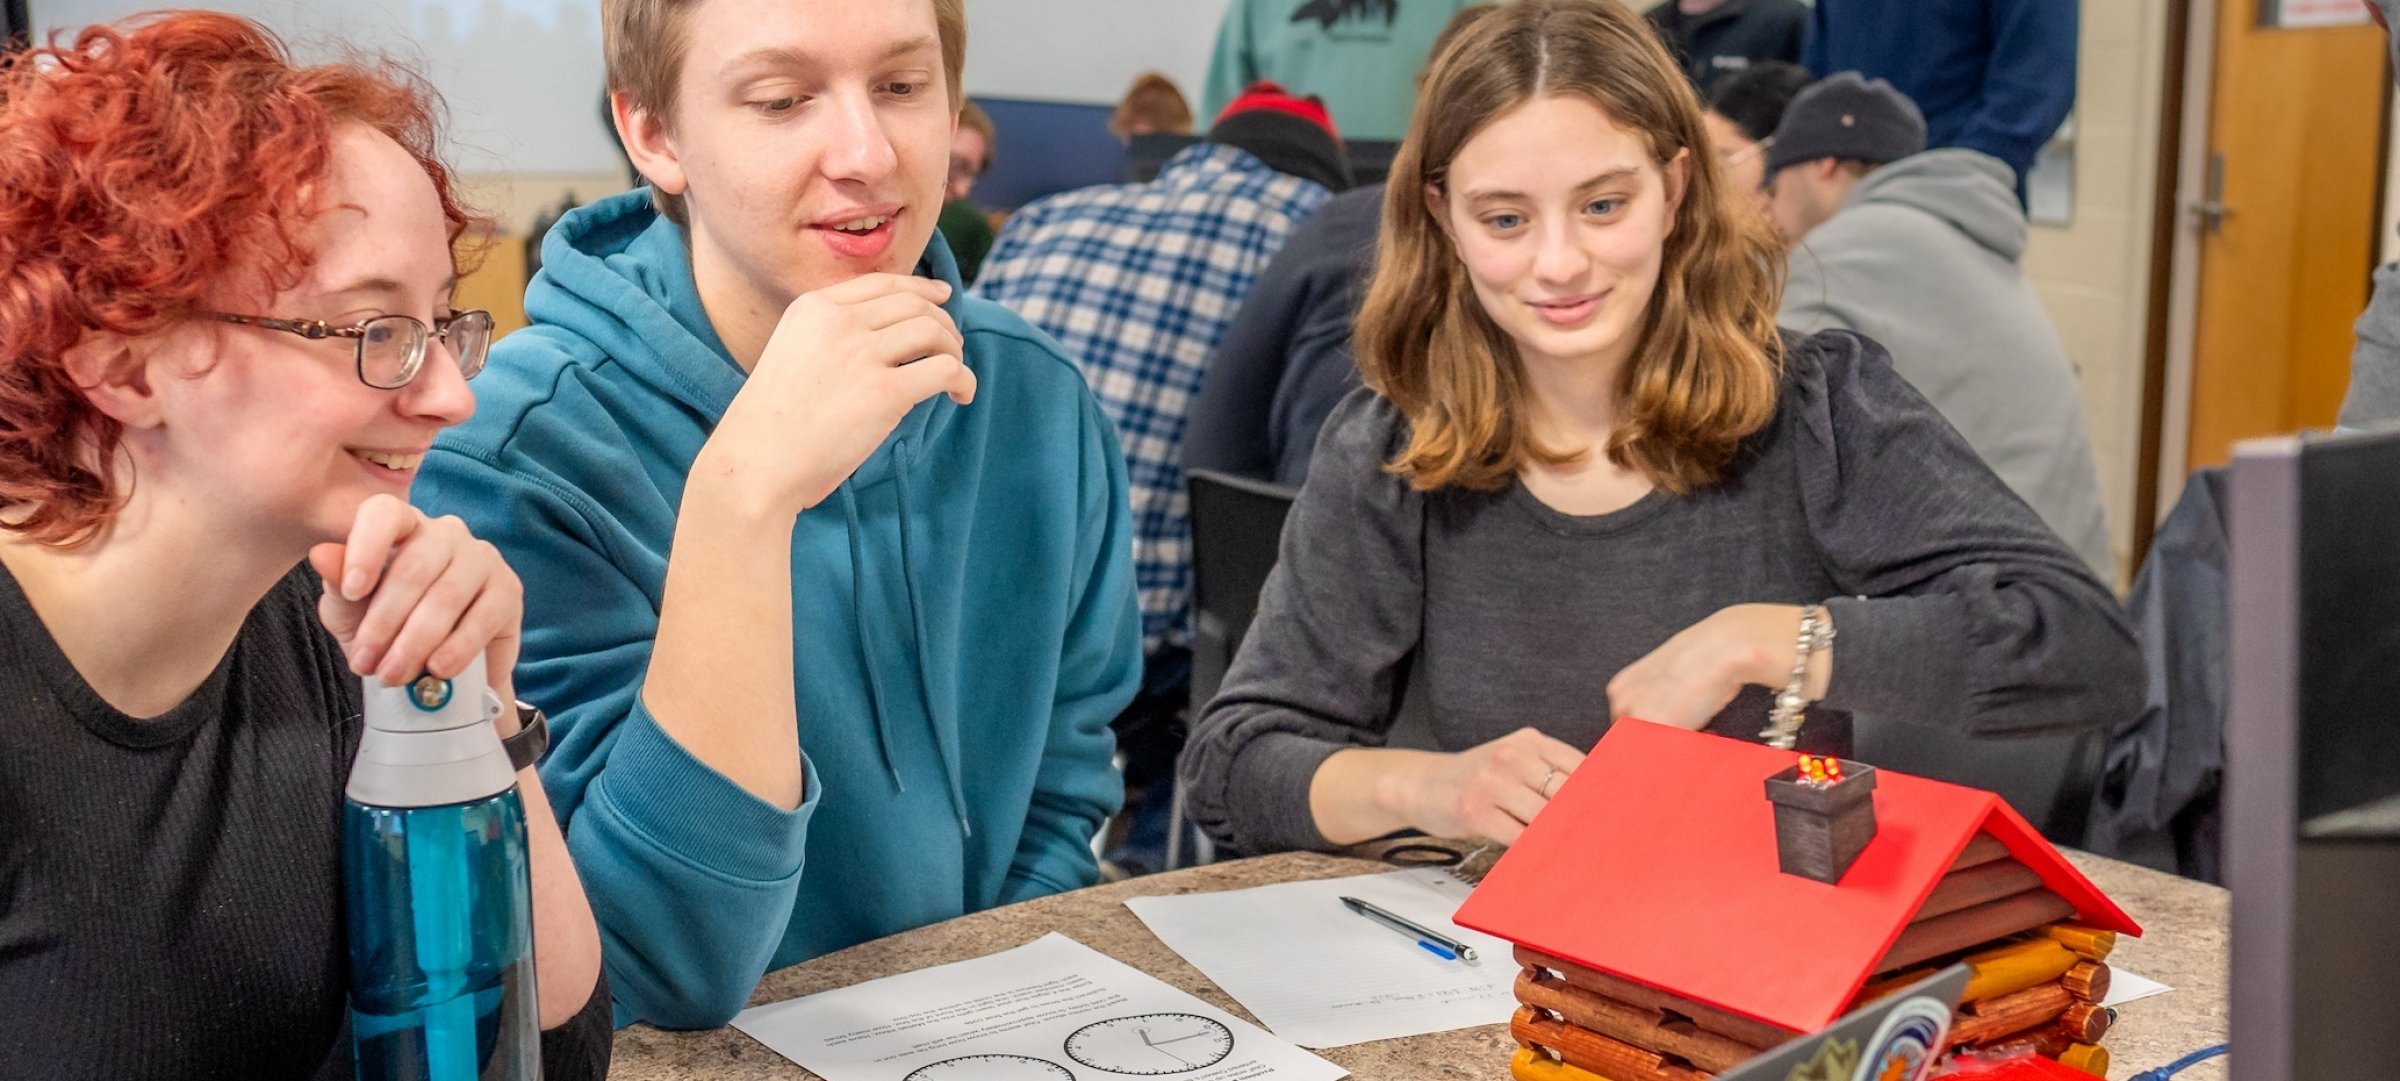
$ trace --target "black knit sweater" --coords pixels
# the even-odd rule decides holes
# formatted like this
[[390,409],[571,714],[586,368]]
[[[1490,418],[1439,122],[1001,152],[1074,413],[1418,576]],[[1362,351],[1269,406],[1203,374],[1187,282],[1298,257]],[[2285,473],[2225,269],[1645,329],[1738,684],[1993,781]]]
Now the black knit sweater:
[[[359,737],[360,686],[313,615],[318,580],[304,565],[285,578],[253,609],[226,658],[191,697],[161,717],[135,720],[110,706],[75,672],[10,575],[0,569],[0,888],[0,1078],[110,1081],[217,1078],[251,1080],[351,1077],[339,845],[343,783]],[[552,1081],[604,1076],[611,1035],[604,985],[578,1018],[544,1035],[545,1068]]]

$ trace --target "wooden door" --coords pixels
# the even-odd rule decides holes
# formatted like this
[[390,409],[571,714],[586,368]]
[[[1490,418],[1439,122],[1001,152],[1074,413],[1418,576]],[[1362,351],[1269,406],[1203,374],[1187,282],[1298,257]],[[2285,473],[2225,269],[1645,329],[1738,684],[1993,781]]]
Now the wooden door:
[[2366,303],[2376,252],[2389,92],[2387,38],[2376,26],[2261,28],[2259,0],[2219,0],[2210,115],[2210,199],[2218,213],[2204,211],[2187,466],[2224,464],[2236,440],[2333,424],[2347,383],[2354,322]]

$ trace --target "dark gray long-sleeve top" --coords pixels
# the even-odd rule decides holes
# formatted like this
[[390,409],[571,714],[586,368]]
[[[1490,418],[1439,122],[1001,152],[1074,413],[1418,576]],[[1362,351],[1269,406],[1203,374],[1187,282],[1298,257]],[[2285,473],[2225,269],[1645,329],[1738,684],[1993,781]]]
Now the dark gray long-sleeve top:
[[[1337,750],[1382,744],[1412,666],[1421,666],[1436,741],[1446,750],[1466,749],[1529,724],[1582,749],[1608,728],[1607,680],[1685,628],[1734,603],[1827,603],[1838,633],[1830,690],[1801,732],[1801,750],[1847,753],[1850,712],[1946,725],[1976,735],[2041,734],[2119,722],[2142,708],[2143,664],[2116,598],[1893,369],[1881,348],[1845,331],[1791,340],[1777,416],[1747,443],[1728,480],[1682,497],[1658,490],[1619,512],[1581,517],[1555,512],[1515,482],[1500,490],[1415,492],[1383,467],[1405,443],[1405,420],[1372,391],[1354,393],[1329,419],[1255,619],[1220,692],[1196,723],[1179,769],[1190,816],[1220,842],[1245,853],[1329,847],[1308,810],[1312,774]],[[1714,733],[1754,741],[1768,714],[1770,691],[1751,686],[1708,725]]]

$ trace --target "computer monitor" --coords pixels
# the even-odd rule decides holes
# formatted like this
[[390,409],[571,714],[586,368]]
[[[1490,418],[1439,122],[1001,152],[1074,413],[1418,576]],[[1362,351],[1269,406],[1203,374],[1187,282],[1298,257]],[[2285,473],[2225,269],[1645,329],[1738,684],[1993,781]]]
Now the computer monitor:
[[2400,826],[2400,432],[2255,440],[2237,448],[2229,482],[2230,518],[2227,761],[2227,866],[2232,895],[2230,1071],[2240,1081],[2387,1081],[2400,1071]]
[[1349,140],[1345,144],[1346,153],[1352,172],[1354,186],[1359,187],[1384,184],[1400,144],[1396,141]]

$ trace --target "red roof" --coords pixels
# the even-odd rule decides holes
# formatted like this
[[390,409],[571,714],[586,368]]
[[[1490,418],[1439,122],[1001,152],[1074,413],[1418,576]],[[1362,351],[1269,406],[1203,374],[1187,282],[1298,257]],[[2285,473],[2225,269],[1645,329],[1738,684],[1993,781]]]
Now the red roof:
[[1792,752],[1635,721],[1619,721],[1456,914],[1456,922],[1543,953],[1798,1032],[1817,1031],[1839,1018],[1928,896],[1979,832],[1989,832],[2076,910],[2077,922],[2134,936],[2140,929],[1999,797],[1987,792],[1879,770],[1874,795],[1879,832],[1836,886],[1780,872],[1765,779],[1797,761]]

